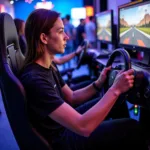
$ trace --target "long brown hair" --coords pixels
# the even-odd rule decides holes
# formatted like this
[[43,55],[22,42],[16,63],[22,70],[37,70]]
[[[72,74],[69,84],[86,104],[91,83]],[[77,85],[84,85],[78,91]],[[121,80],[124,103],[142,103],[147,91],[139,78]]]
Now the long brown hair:
[[26,22],[25,27],[25,34],[27,42],[28,48],[28,50],[25,61],[25,65],[29,64],[36,60],[38,58],[43,55],[44,52],[42,46],[42,42],[40,40],[40,34],[43,33],[48,34],[49,31],[53,26],[56,21],[60,15],[58,12],[50,10],[42,9],[38,9],[34,11],[29,15],[29,16]]

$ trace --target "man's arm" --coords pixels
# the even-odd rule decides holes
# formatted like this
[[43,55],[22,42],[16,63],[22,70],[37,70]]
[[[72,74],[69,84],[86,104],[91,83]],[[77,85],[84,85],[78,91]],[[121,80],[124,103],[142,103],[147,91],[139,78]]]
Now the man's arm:
[[[74,132],[86,137],[90,136],[90,135],[104,119],[110,111],[120,94],[125,92],[131,88],[132,86],[133,88],[134,78],[134,74],[133,76],[134,70],[132,69],[129,70],[123,73],[119,73],[116,77],[116,78],[113,84],[108,90],[101,100],[94,105],[93,107],[88,110],[83,114],[80,114],[74,109],[66,103],[64,103],[51,113],[49,115],[52,119]],[[85,95],[89,93],[83,93]]]
[[[80,114],[74,109],[69,105],[66,103],[64,103],[50,114],[49,115],[52,119],[69,129],[74,132],[78,134],[83,136],[88,137],[104,119],[107,115],[111,109],[117,99],[119,95],[119,92],[115,89],[111,88],[113,89],[109,89],[108,91],[100,101],[82,115]],[[86,95],[85,93],[84,96]]]
[[72,59],[72,58],[76,56],[76,53],[74,52],[71,53],[66,55],[61,57],[62,58],[56,58],[55,56],[53,61],[58,65],[64,64],[65,63]]
[[103,85],[105,82],[107,75],[108,71],[110,71],[111,67],[111,66],[108,67],[103,69],[99,77],[95,82],[95,85],[93,84],[90,85],[85,87],[86,88],[78,89],[80,90],[72,91],[66,84],[62,89],[62,90],[64,94],[65,99],[71,104],[73,105],[75,104],[79,104],[83,102],[84,102],[89,99],[94,95],[95,95],[98,90],[99,92],[101,91],[97,89],[101,89]]
[[86,33],[84,31],[82,34],[83,39],[86,39]]
[[[96,94],[97,90],[93,87],[93,84],[91,84],[81,89],[74,91],[71,90],[70,87],[69,88],[67,84],[65,84],[65,85],[62,89],[62,91],[64,95],[65,100],[69,102],[68,103],[72,105],[79,104],[86,101]],[[95,85],[96,83],[97,87],[101,88],[102,85],[98,85],[96,80]]]
[[81,54],[80,53],[84,48],[84,46],[80,47],[82,46],[78,46],[77,50],[76,51],[61,57],[62,58],[58,58],[54,57],[53,61],[58,65],[59,65],[63,64],[67,62],[77,55]]

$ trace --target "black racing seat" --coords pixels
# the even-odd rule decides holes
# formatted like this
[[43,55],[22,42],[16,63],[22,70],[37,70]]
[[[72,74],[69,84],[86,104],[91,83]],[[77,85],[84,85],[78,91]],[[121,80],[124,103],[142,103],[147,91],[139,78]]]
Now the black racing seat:
[[22,66],[23,65],[24,57],[20,49],[19,44],[18,37],[16,29],[14,22],[12,18],[9,14],[5,13],[0,13],[0,88],[2,92],[2,97],[5,108],[10,125],[18,145],[21,150],[52,150],[50,146],[36,130],[32,128],[31,124],[29,123],[26,111],[26,98],[24,88],[21,83],[17,77],[18,73]]

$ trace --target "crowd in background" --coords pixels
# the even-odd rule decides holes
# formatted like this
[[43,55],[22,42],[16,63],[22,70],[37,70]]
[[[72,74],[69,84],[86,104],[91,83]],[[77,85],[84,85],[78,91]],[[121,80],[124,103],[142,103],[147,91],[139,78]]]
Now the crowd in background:
[[66,53],[71,52],[69,51],[73,50],[80,45],[81,45],[81,44],[84,40],[84,39],[88,40],[89,44],[90,42],[90,47],[95,48],[96,46],[96,29],[95,20],[94,16],[90,16],[87,21],[87,19],[80,19],[80,22],[78,26],[76,27],[74,27],[70,20],[70,16],[68,15],[67,14],[65,18],[63,18],[63,19],[65,30],[65,31],[69,37],[70,39],[68,41],[66,49]]
[[[71,22],[71,20],[70,15],[67,15],[63,18],[62,18],[64,25],[64,29],[65,33],[69,36],[69,41],[68,39],[67,44],[65,50],[65,54],[68,54],[74,51],[84,40],[84,39],[88,40],[89,44],[91,48],[96,48],[96,29],[95,20],[94,16],[90,16],[87,22],[87,19],[80,19],[80,22],[78,26],[76,28]],[[19,37],[20,47],[23,54],[25,55],[25,54],[27,50],[26,42],[24,32],[25,25],[25,21],[21,19],[17,18],[14,19],[16,25],[18,36]]]

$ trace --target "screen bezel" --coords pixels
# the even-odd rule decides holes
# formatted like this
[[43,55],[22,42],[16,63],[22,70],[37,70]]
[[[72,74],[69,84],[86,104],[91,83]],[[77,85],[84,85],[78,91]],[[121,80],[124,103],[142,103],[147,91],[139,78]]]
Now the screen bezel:
[[126,8],[124,9],[134,7],[141,5],[145,5],[144,4],[150,3],[150,1],[143,1],[145,2],[141,1],[139,2],[133,3],[133,2],[126,4],[128,5],[119,6],[118,9],[118,46],[129,50],[138,51],[143,51],[149,53],[150,53],[150,48],[139,46],[135,45],[127,44],[120,43],[120,9]]
[[[96,29],[96,37],[97,41],[99,41],[103,43],[105,43],[112,44],[113,42],[113,10],[109,10],[101,12],[100,12],[95,15]],[[98,39],[97,32],[98,28],[97,25],[98,27],[97,22],[97,16],[102,16],[106,14],[110,14],[111,18],[111,41],[102,40]]]

